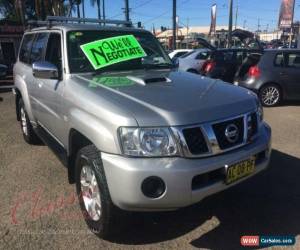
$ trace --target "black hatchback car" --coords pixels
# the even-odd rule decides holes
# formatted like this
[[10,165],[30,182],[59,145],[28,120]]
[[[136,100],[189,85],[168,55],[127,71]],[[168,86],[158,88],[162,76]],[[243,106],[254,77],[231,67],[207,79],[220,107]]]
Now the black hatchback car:
[[236,48],[230,49],[217,49],[212,52],[210,56],[203,65],[200,71],[200,74],[214,79],[220,79],[226,82],[233,83],[234,78],[237,71],[247,57],[252,54],[262,54],[262,50],[258,49]]
[[261,57],[256,55],[250,56],[246,59],[236,74],[234,84],[240,86],[247,88],[257,93],[261,101],[264,106],[276,106],[283,100],[300,100],[300,50],[287,49],[285,50],[265,50]]

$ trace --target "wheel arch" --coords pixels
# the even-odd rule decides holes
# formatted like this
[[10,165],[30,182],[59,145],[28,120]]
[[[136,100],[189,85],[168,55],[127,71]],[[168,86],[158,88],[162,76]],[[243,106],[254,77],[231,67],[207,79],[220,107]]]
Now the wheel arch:
[[199,73],[196,69],[192,68],[188,68],[190,69],[185,70],[190,73],[194,73],[199,74]]
[[259,92],[260,92],[262,88],[268,85],[274,85],[278,86],[281,92],[282,98],[283,99],[284,99],[286,94],[283,87],[277,82],[273,81],[269,81],[267,82],[266,82],[262,84],[261,85],[259,88]]
[[21,98],[22,100],[22,95],[20,90],[17,88],[14,89],[15,97],[15,105],[16,115],[17,121],[20,121],[20,117],[19,104]]
[[69,136],[68,141],[69,141],[68,146],[69,144],[68,153],[68,175],[69,183],[73,184],[74,182],[75,184],[75,162],[78,151],[82,148],[89,145],[92,145],[93,143],[90,139],[74,128],[71,128],[69,132]]

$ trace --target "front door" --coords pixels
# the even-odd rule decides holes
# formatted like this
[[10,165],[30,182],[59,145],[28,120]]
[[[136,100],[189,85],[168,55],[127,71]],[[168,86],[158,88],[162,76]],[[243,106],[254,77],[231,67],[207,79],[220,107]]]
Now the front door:
[[286,53],[285,54],[285,67],[282,71],[281,73],[283,81],[283,82],[286,86],[286,88],[287,94],[289,99],[300,99],[300,52],[288,52]]
[[45,61],[49,62],[56,66],[60,72],[61,80],[47,79],[35,79],[37,88],[36,97],[39,103],[38,109],[38,113],[37,117],[39,125],[41,126],[49,133],[53,136],[60,142],[59,138],[60,136],[59,130],[63,123],[61,103],[61,97],[63,90],[64,83],[62,79],[62,45],[61,34],[57,32],[50,32],[48,42],[45,55]]

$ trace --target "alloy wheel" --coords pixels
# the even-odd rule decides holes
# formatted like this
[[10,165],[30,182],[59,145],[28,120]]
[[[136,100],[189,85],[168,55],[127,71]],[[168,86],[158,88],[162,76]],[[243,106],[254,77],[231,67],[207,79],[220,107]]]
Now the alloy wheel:
[[25,111],[23,107],[20,109],[21,123],[21,125],[23,133],[27,136],[28,135],[28,131],[27,120]]
[[268,106],[272,106],[278,103],[278,102],[280,98],[280,94],[279,90],[275,87],[274,86],[271,86],[264,88],[262,92],[261,97],[263,103]]
[[85,208],[89,215],[92,220],[96,221],[100,219],[101,213],[101,199],[100,192],[98,184],[95,173],[90,166],[85,165],[82,168],[80,176],[81,189],[81,193]]

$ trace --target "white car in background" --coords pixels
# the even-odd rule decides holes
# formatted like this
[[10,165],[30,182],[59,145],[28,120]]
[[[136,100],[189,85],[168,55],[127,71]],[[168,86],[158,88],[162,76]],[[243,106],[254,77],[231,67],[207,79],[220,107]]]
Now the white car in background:
[[192,49],[179,49],[175,50],[169,53],[169,56],[172,60],[180,57],[192,51]]
[[178,58],[178,62],[177,63],[180,71],[185,71],[198,74],[200,73],[201,68],[206,60],[209,56],[211,52],[211,50],[209,49],[197,49],[192,51]]

